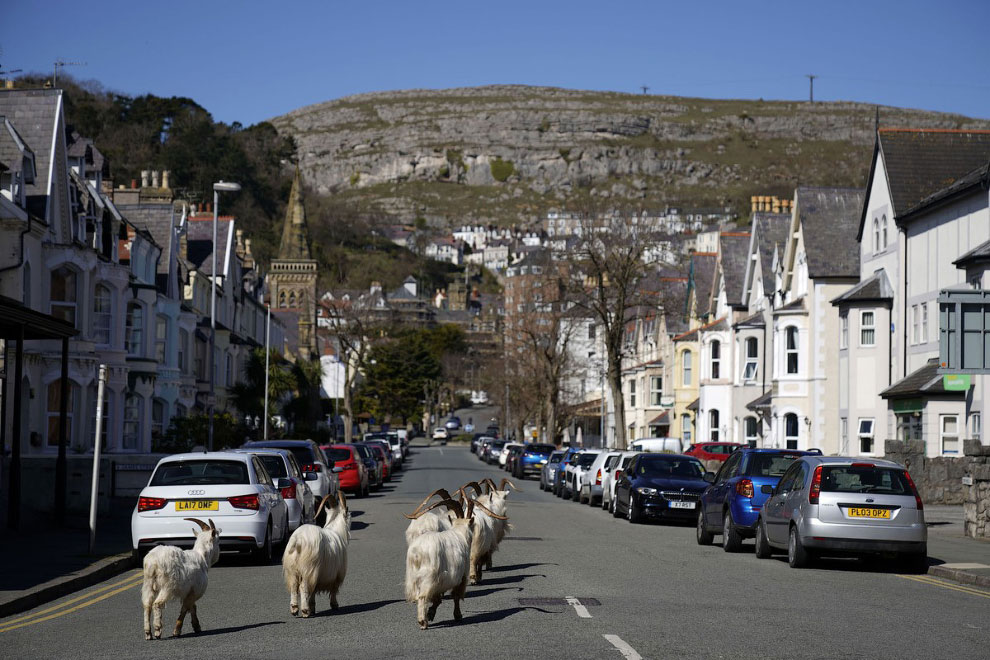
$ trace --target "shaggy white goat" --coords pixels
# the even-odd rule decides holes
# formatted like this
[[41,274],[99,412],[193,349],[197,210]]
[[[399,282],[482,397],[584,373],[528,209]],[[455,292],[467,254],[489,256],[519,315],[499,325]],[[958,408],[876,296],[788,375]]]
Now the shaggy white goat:
[[474,487],[477,492],[476,501],[480,502],[488,509],[506,518],[494,520],[495,539],[490,550],[484,557],[485,569],[490,570],[493,564],[493,555],[506,535],[512,528],[506,515],[507,505],[507,499],[509,492],[506,486],[514,490],[519,490],[505,477],[497,488],[490,478],[486,478],[483,482],[489,491],[483,495],[479,485],[475,481],[465,485]]
[[[411,544],[413,538],[423,533],[444,531],[450,528],[452,524],[451,512],[442,513],[425,510],[419,516],[412,518],[405,533],[407,545]],[[451,499],[450,494],[444,489],[438,489],[425,498],[412,514],[417,514],[421,512],[426,503],[438,494],[442,500]]]
[[[208,570],[219,558],[219,531],[210,518],[209,525],[196,518],[184,518],[199,525],[201,531],[195,532],[196,540],[192,550],[183,550],[175,546],[163,545],[153,548],[143,559],[143,573],[142,600],[144,619],[144,631],[146,640],[162,638],[162,616],[165,604],[171,600],[180,600],[182,605],[173,633],[176,637],[180,636],[185,615],[189,611],[193,628],[196,633],[202,632],[198,618],[196,601],[202,597],[208,585]],[[152,611],[154,619],[152,632]]]
[[426,629],[435,616],[444,594],[450,590],[454,603],[454,620],[462,620],[460,602],[464,597],[471,565],[471,553],[473,533],[473,501],[468,502],[466,515],[458,502],[447,499],[433,505],[424,511],[406,514],[406,518],[415,518],[439,506],[445,506],[456,515],[450,529],[442,532],[427,532],[413,538],[407,550],[406,565],[405,594],[408,602],[417,602],[417,620],[421,629]]
[[[286,586],[290,596],[290,614],[308,617],[316,613],[316,594],[329,592],[332,610],[338,609],[337,593],[345,577],[347,569],[347,550],[350,537],[350,516],[343,493],[338,491],[339,507],[332,502],[327,510],[326,520],[322,528],[312,524],[301,525],[291,536],[283,555],[283,570]],[[322,500],[316,513],[316,518],[332,496],[328,495]]]

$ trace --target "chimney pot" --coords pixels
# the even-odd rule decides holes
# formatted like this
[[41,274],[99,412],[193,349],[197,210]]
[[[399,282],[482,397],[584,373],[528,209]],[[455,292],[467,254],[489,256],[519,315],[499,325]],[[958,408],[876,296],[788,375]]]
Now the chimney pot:
[[150,173],[149,170],[141,170],[141,188],[149,187],[149,177]]
[[212,213],[212,203],[208,203],[210,202],[206,203],[206,212],[208,213]]
[[131,187],[132,189],[136,189],[137,187],[137,180],[135,179],[131,179]]
[[170,170],[162,170],[162,181],[161,186],[166,189],[170,189]]
[[160,187],[159,171],[154,169],[151,173],[152,187],[156,188]]

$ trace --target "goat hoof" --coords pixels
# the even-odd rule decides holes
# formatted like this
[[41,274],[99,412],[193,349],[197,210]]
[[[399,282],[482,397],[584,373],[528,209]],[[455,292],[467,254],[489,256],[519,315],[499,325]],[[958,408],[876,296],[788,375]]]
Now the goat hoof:
[[299,614],[300,614],[301,617],[305,618],[309,618],[311,613],[307,610],[301,610]]
[[193,625],[194,633],[199,634],[203,631],[199,625],[195,625],[194,627]]
[[454,615],[454,620],[456,621],[460,621],[463,619],[463,615],[459,612],[455,612]]
[[150,632],[146,632],[145,635],[145,639],[148,640],[152,640],[152,636]]
[[428,629],[428,621],[424,620],[420,620],[418,623],[421,630],[425,630]]

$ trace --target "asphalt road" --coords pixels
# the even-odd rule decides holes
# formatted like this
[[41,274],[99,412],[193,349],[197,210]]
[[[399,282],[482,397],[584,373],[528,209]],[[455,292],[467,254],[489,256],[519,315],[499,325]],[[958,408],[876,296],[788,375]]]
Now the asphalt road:
[[[791,570],[782,558],[760,561],[749,552],[727,555],[717,546],[697,547],[692,527],[630,524],[591,507],[561,500],[540,491],[532,479],[510,496],[509,514],[514,527],[479,586],[469,587],[461,623],[452,621],[452,603],[444,601],[430,630],[418,630],[414,605],[403,601],[405,512],[411,511],[429,491],[490,475],[497,480],[505,474],[480,463],[464,447],[419,448],[387,492],[350,502],[353,518],[348,574],[339,597],[342,608],[331,614],[327,597],[317,599],[318,615],[308,620],[291,617],[279,565],[259,567],[226,555],[211,571],[209,589],[198,605],[204,633],[193,635],[186,620],[186,636],[155,641],[143,640],[139,572],[135,571],[29,612],[0,621],[0,657],[153,658],[286,658],[290,657],[403,658],[583,658],[742,657],[749,658],[850,657],[986,657],[990,642],[990,593],[918,576],[907,577],[856,561],[833,561],[809,570]],[[173,602],[164,612],[167,633],[179,607]]]

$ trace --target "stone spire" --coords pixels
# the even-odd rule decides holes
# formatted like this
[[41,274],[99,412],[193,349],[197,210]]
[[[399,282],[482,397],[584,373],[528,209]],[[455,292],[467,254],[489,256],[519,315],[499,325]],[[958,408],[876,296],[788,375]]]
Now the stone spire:
[[278,260],[307,260],[311,259],[309,247],[307,226],[302,195],[302,188],[300,171],[297,165],[289,198],[280,246],[278,256]]

